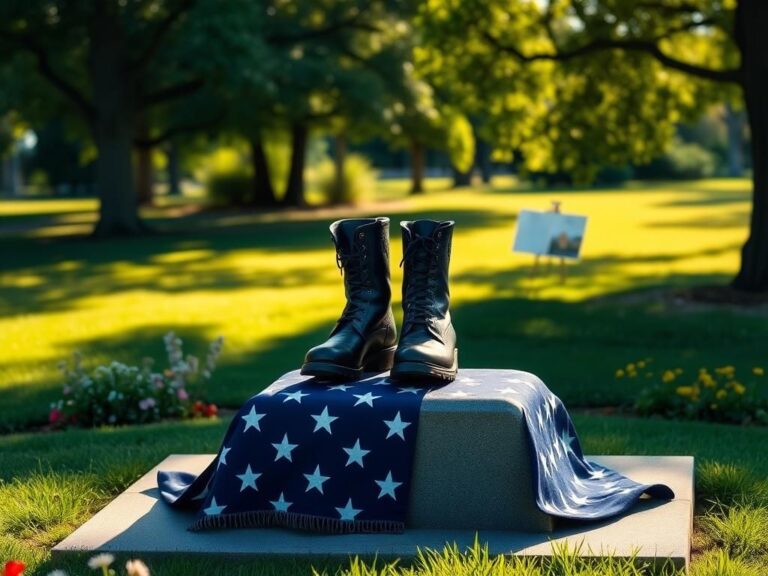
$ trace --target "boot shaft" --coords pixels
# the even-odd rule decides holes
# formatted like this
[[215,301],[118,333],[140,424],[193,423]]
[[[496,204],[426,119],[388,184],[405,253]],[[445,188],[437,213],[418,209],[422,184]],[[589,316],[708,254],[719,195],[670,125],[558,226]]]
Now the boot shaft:
[[417,220],[401,222],[403,241],[403,259],[404,275],[402,291],[404,316],[404,332],[408,330],[410,324],[431,317],[439,320],[448,319],[450,298],[449,285],[449,269],[454,221]]
[[348,303],[345,310],[355,312],[354,325],[361,330],[388,310],[391,302],[391,285],[389,263],[389,218],[374,218],[347,219],[334,222],[330,227],[332,239],[336,247],[337,264],[344,276],[345,295]]

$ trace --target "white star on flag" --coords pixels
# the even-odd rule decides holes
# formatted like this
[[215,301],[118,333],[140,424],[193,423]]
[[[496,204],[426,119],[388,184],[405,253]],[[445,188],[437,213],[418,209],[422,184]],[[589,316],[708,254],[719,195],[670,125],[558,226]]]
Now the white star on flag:
[[241,417],[245,422],[244,432],[248,431],[250,428],[254,428],[258,431],[261,431],[259,423],[261,419],[265,417],[265,414],[257,414],[255,410],[255,406],[252,406],[250,411],[248,414]]
[[571,436],[567,427],[566,426],[562,432],[560,437],[563,445],[567,450],[572,450],[572,443],[575,438]]
[[272,445],[277,451],[275,458],[275,462],[282,458],[284,458],[292,462],[292,456],[291,452],[299,445],[297,444],[289,444],[288,439],[287,432],[283,438],[281,443],[272,443]]
[[336,385],[328,387],[328,391],[334,390],[338,390],[346,392],[348,389],[352,387],[352,386],[341,384],[337,385]]
[[311,416],[316,422],[313,433],[321,429],[325,429],[329,434],[332,434],[331,425],[332,422],[338,419],[338,417],[330,416],[328,412],[328,406],[325,406],[321,414]]
[[321,475],[319,465],[317,465],[315,471],[311,474],[304,474],[304,477],[308,480],[308,485],[305,492],[308,492],[312,489],[317,489],[323,495],[323,483],[331,477]]
[[386,495],[391,496],[392,499],[396,500],[395,492],[394,492],[396,488],[403,484],[401,482],[397,482],[393,481],[392,474],[390,470],[384,480],[374,480],[380,489],[379,499]]
[[303,394],[300,389],[295,392],[291,393],[284,392],[280,394],[286,396],[282,403],[288,402],[289,400],[293,400],[300,404],[302,398],[310,394]]
[[340,515],[340,519],[350,521],[354,520],[355,518],[362,510],[353,508],[351,498],[350,498],[347,503],[345,507],[341,508],[337,507],[335,508]]
[[231,447],[222,447],[221,453],[218,460],[217,469],[222,465],[226,465],[227,463],[226,458],[228,454],[231,450]]
[[210,516],[213,515],[218,515],[228,506],[224,505],[218,505],[214,496],[209,507],[203,510],[205,514]]
[[357,406],[363,403],[367,404],[367,405],[372,407],[375,399],[381,398],[381,396],[375,396],[370,392],[363,395],[352,394],[358,399],[353,406]]
[[601,469],[599,469],[594,471],[590,474],[592,478],[599,479],[604,478],[606,475],[605,471]]
[[284,498],[284,494],[282,491],[279,498],[277,501],[270,501],[270,504],[272,504],[276,511],[287,512],[289,507],[292,505],[292,502],[287,502]]
[[364,467],[362,458],[370,452],[370,450],[361,449],[359,437],[354,446],[350,448],[342,448],[348,454],[348,460],[345,466],[348,466],[353,463],[357,463],[360,467]]
[[249,463],[244,473],[235,476],[240,479],[242,483],[240,491],[241,492],[245,491],[247,488],[251,488],[257,491],[256,481],[262,474],[253,472],[250,464]]
[[411,425],[411,423],[402,421],[400,412],[398,411],[394,419],[389,421],[385,420],[383,422],[388,426],[389,430],[386,439],[389,439],[391,436],[396,435],[405,440],[403,432],[405,428]]
[[420,389],[416,387],[398,387],[399,392],[398,390],[397,394],[407,393],[411,393],[416,395],[422,389]]

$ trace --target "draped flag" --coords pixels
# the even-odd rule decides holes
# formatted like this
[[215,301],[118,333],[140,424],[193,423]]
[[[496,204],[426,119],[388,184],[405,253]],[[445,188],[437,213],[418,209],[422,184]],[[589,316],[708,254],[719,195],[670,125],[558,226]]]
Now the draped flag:
[[675,497],[670,487],[659,484],[642,484],[585,459],[571,419],[561,401],[533,374],[511,370],[462,370],[455,383],[429,388],[393,383],[385,374],[371,375],[359,381],[326,385],[292,371],[246,403],[232,421],[216,459],[199,477],[181,472],[158,472],[158,483],[163,499],[173,506],[198,509],[198,516],[191,529],[277,526],[333,533],[366,532],[403,532],[405,526],[420,408],[423,399],[506,400],[519,408],[526,420],[537,506],[550,516],[593,521],[626,512],[644,494],[663,500]]

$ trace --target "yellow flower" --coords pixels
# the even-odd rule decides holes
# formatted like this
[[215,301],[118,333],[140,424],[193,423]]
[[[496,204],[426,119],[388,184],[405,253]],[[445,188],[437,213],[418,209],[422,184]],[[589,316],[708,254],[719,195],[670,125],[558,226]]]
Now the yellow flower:
[[637,363],[637,367],[638,369],[642,369],[645,368],[646,364],[644,361],[638,361]]
[[617,378],[621,378],[624,377],[625,373],[623,369],[618,369],[615,373],[615,377]]
[[718,375],[732,376],[735,372],[735,367],[731,365],[727,365],[729,366],[725,366],[718,368],[716,368],[715,371]]
[[720,390],[718,390],[716,394],[716,398],[719,400],[721,400],[727,397],[727,391],[722,389]]
[[746,388],[744,385],[739,382],[735,381],[734,380],[731,384],[732,388],[736,394],[741,395],[745,394]]
[[631,372],[636,370],[636,367],[634,363],[631,363],[627,364],[626,368],[628,372]]
[[671,370],[667,370],[663,373],[662,378],[663,383],[668,383],[674,381],[676,378],[676,373]]
[[757,376],[764,376],[765,372],[764,368],[762,367],[754,367],[753,370],[753,374]]
[[676,392],[679,396],[693,398],[697,393],[697,389],[693,386],[680,386],[676,388]]
[[716,383],[713,377],[709,373],[705,372],[701,372],[699,375],[699,381],[703,386],[707,388],[711,388],[715,387]]

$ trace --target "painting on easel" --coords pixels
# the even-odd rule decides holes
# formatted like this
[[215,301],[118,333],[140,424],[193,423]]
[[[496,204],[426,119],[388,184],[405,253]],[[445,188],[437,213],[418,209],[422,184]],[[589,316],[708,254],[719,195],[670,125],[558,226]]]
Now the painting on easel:
[[579,259],[587,221],[586,216],[553,212],[540,212],[523,209],[520,213],[513,249],[514,252],[530,253],[539,256],[551,256],[572,259]]

